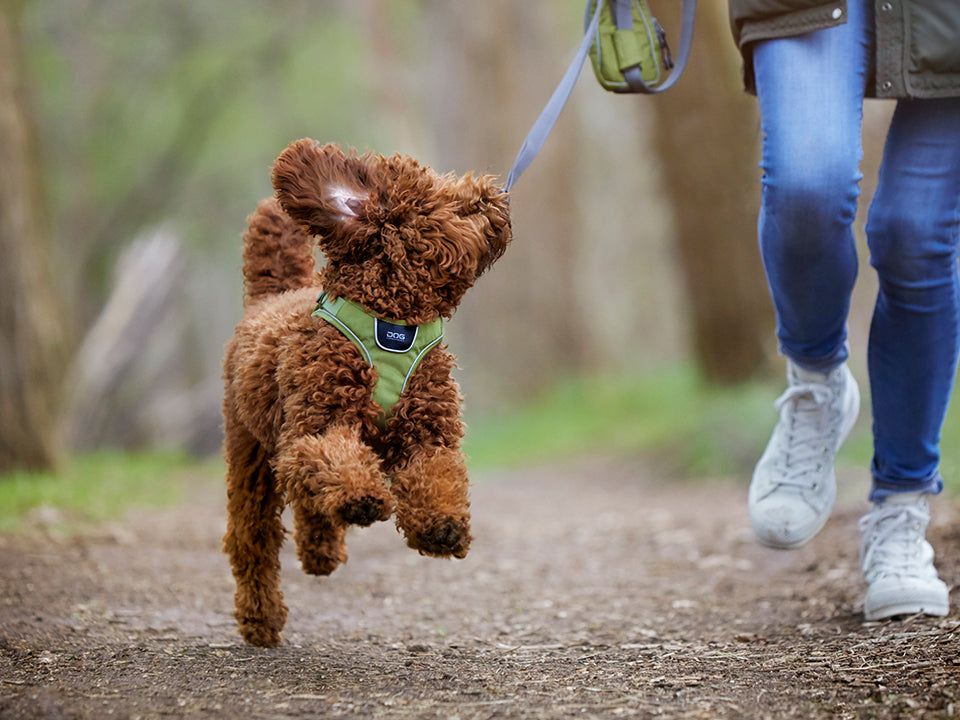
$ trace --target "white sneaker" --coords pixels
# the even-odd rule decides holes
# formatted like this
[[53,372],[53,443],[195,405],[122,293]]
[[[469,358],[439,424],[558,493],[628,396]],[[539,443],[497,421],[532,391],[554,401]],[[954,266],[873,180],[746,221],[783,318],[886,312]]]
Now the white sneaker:
[[754,532],[760,544],[779,549],[792,549],[802,546],[815,536],[825,524],[833,507],[836,495],[834,464],[836,452],[851,430],[858,416],[860,398],[857,384],[845,363],[827,373],[807,372],[788,361],[787,372],[788,388],[776,402],[780,417],[765,451],[755,469],[749,491],[749,514]]
[[913,615],[919,613],[935,616],[946,616],[949,610],[948,588],[939,577],[933,564],[934,552],[931,546],[925,539],[925,531],[929,521],[929,508],[925,496],[918,493],[894,495],[875,505],[860,521],[861,540],[860,555],[861,565],[868,587],[864,603],[864,612],[866,620],[876,620],[901,615]]

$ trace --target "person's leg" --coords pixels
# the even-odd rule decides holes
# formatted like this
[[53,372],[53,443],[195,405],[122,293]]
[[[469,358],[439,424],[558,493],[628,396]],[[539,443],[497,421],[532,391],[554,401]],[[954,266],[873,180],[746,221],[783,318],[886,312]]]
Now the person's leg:
[[753,52],[763,140],[762,202],[759,220],[760,247],[777,316],[777,332],[783,353],[801,367],[826,372],[846,360],[846,319],[858,265],[852,228],[859,194],[862,108],[873,48],[872,22],[861,2],[851,2],[847,24],[805,35],[759,42]]
[[871,206],[867,228],[871,257],[880,284],[869,341],[869,369],[873,399],[875,452],[872,469],[875,484],[870,499],[881,500],[892,492],[939,492],[942,486],[939,474],[939,437],[956,370],[960,337],[960,283],[957,271],[957,246],[960,239],[960,99],[900,101],[887,138],[878,189]]
[[877,269],[880,285],[870,334],[869,361],[874,413],[873,507],[862,521],[861,561],[868,586],[863,608],[868,620],[918,612],[944,616],[949,610],[947,586],[939,579],[933,564],[933,550],[923,537],[929,518],[926,496],[940,492],[939,437],[956,371],[960,333],[960,281],[957,270],[957,247],[960,240],[960,99],[900,101],[887,140],[878,189],[872,205],[867,230],[873,266]]
[[873,37],[872,12],[864,2],[850,2],[847,24],[805,35],[759,42],[753,50],[763,135],[762,203],[758,227],[761,251],[777,317],[777,332],[782,352],[788,357],[788,389],[778,402],[780,417],[751,481],[749,501],[750,519],[759,542],[784,549],[802,546],[822,528],[833,506],[835,493],[834,455],[855,421],[860,403],[855,381],[846,367],[846,318],[858,266],[852,229],[859,192],[862,106],[872,57]]

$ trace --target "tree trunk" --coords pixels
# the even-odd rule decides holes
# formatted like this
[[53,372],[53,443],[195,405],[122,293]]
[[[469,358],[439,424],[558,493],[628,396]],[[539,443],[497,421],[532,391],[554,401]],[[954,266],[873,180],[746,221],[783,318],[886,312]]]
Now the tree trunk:
[[[657,114],[655,135],[660,152],[665,182],[675,209],[675,223],[680,260],[690,302],[692,344],[698,364],[708,382],[729,383],[743,380],[767,368],[772,354],[772,314],[756,240],[756,220],[759,196],[758,172],[756,168],[758,125],[754,100],[741,92],[739,84],[739,59],[729,35],[724,3],[699,3],[696,40],[687,72],[675,88],[652,101]],[[671,28],[679,24],[672,18]]]
[[40,215],[36,139],[25,96],[26,79],[18,27],[23,3],[4,0],[0,5],[0,473],[16,468],[42,469],[55,465],[60,445],[58,417],[61,369],[61,326],[54,295],[48,247]]

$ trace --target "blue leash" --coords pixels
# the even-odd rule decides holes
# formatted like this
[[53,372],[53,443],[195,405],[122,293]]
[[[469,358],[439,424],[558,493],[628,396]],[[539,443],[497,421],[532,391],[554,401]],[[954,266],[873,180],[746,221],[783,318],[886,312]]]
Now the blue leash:
[[[573,89],[576,84],[591,46],[596,39],[603,2],[610,1],[618,29],[632,28],[632,17],[631,0],[596,0],[596,5],[578,50],[549,100],[529,131],[508,174],[505,190],[509,192],[516,182],[540,152],[568,100]],[[623,70],[624,77],[634,92],[649,94],[656,94],[666,91],[678,81],[686,66],[689,58],[695,21],[696,0],[684,0],[679,54],[676,65],[668,78],[658,87],[649,87],[643,80],[640,66],[636,66]],[[588,13],[592,0],[588,0]]]

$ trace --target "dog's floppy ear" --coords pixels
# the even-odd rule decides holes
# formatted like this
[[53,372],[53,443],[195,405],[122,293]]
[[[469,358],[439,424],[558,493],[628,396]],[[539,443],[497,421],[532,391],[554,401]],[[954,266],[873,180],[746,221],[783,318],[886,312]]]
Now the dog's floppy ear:
[[290,144],[277,159],[273,167],[272,180],[280,204],[292,218],[308,228],[312,234],[325,236],[346,227],[364,215],[364,207],[368,197],[369,168],[364,158],[345,153],[335,144],[322,145],[311,139],[301,139]]
[[501,257],[512,238],[509,201],[509,195],[502,188],[495,177],[490,175],[478,176],[469,174],[460,179],[460,195],[462,199],[462,215],[478,220],[485,244],[485,253],[477,275],[482,273]]

